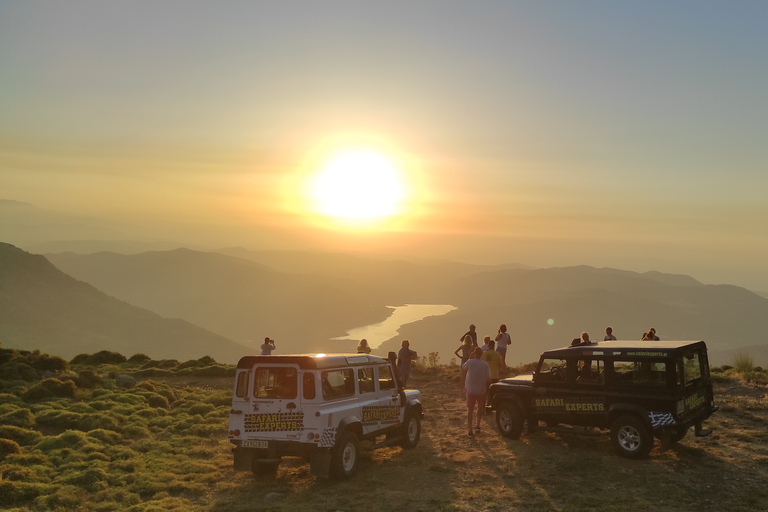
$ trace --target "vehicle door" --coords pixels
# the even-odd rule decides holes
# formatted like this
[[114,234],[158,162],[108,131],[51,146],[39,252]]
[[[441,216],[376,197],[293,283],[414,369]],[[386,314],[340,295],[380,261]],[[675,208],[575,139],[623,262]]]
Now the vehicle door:
[[566,409],[566,398],[570,396],[569,388],[572,384],[574,379],[572,370],[568,370],[574,363],[562,358],[551,358],[543,357],[533,378],[534,393],[531,399],[531,409],[535,417],[550,424],[555,424],[567,421],[568,417]]
[[361,409],[357,394],[356,373],[356,367],[351,366],[341,368],[322,370],[320,374],[322,401],[322,408],[321,415],[325,418],[330,418],[331,428],[335,430],[344,419],[357,420],[361,419]]
[[705,351],[698,349],[684,354],[681,359],[677,361],[677,380],[676,385],[678,390],[682,390],[682,396],[678,395],[677,412],[681,419],[685,419],[695,415],[713,402],[712,392],[707,355]]
[[574,425],[593,426],[604,426],[607,422],[607,417],[605,373],[605,360],[601,357],[583,355],[575,360],[575,378],[571,392],[564,396],[567,419],[567,423]]
[[366,432],[375,432],[397,424],[403,420],[403,405],[397,390],[396,382],[390,365],[382,364],[371,367],[373,371],[375,388],[373,400],[366,401],[363,411],[364,428]]
[[237,431],[244,432],[244,414],[251,411],[251,396],[249,390],[249,384],[252,373],[252,369],[242,368],[238,368],[235,377],[235,383],[233,391],[232,402],[229,419],[229,432]]
[[[258,363],[252,369],[250,383],[250,390],[251,405],[244,413],[244,423],[243,436],[244,440],[298,439],[303,429],[303,422],[304,414],[298,394],[298,381],[299,369],[297,365],[287,364],[262,364]],[[243,445],[258,448],[266,447],[265,443],[243,441]]]

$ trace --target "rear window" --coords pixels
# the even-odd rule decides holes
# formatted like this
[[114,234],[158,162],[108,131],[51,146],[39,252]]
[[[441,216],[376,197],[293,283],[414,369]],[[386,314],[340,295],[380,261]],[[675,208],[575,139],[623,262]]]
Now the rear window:
[[325,400],[329,400],[351,396],[355,396],[355,385],[353,369],[348,369],[332,370],[322,372],[321,376],[323,397]]
[[242,398],[247,395],[248,381],[248,371],[242,371],[237,374],[235,393],[236,397]]
[[698,352],[693,354],[689,354],[683,357],[683,369],[684,381],[686,386],[701,378],[701,366]]
[[264,398],[295,399],[297,395],[297,372],[295,368],[268,367],[256,368],[255,374],[254,393],[255,398]]

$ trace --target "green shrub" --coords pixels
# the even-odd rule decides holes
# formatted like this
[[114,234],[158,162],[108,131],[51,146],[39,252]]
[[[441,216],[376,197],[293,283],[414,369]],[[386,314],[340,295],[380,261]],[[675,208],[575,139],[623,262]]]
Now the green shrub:
[[92,370],[83,370],[78,372],[77,379],[77,387],[84,389],[92,389],[103,386],[104,380]]
[[47,371],[56,373],[68,370],[68,364],[65,360],[58,356],[51,356],[47,354],[41,354],[36,351],[26,358],[31,366],[43,372]]
[[188,408],[187,412],[192,415],[198,414],[204,417],[217,409],[214,406],[206,403],[196,403]]
[[87,438],[91,440],[95,440],[100,442],[106,445],[116,445],[120,443],[122,436],[116,432],[112,430],[102,429],[98,428],[87,432]]
[[23,399],[28,402],[33,401],[39,401],[54,397],[73,397],[77,388],[74,382],[68,380],[64,381],[53,378],[48,378],[34,385],[21,395]]
[[151,381],[143,381],[136,386],[136,388],[141,389],[152,392],[155,392],[156,390],[154,383]]
[[80,354],[76,356],[71,360],[70,361],[70,365],[77,365],[84,364],[86,360],[90,357],[88,354]]
[[4,460],[8,456],[16,454],[21,453],[21,449],[18,443],[10,439],[0,438],[0,461]]
[[127,361],[126,357],[119,353],[104,350],[91,355],[83,362],[88,365],[94,366],[110,364],[121,364]]
[[61,431],[66,429],[73,430],[79,430],[79,423],[84,415],[66,410],[58,410],[54,409],[38,414],[35,420],[37,427],[46,427]]
[[156,393],[152,393],[147,396],[147,402],[150,407],[168,409],[169,405],[168,400],[163,396]]
[[130,357],[127,362],[131,364],[142,364],[152,360],[151,359],[148,355],[140,353],[137,353]]
[[89,496],[88,492],[78,487],[66,485],[64,486],[57,486],[55,491],[51,494],[41,496],[35,500],[35,505],[38,509],[53,510],[80,510],[84,509],[89,500]]
[[42,495],[49,493],[52,489],[50,485],[46,484],[22,482],[0,481],[0,505],[7,506],[19,505],[28,503]]
[[24,467],[20,467],[13,465],[15,466],[6,466],[1,469],[0,470],[3,479],[11,481],[22,481],[27,482],[36,481],[37,477],[36,473],[29,468]]
[[12,359],[12,360],[1,365],[0,366],[0,379],[8,381],[15,380],[31,381],[36,380],[40,377],[40,373],[25,361],[17,359]]
[[13,425],[4,424],[0,424],[0,438],[12,440],[20,445],[25,446],[36,444],[43,437],[42,434],[36,431]]
[[27,428],[33,426],[35,422],[35,418],[33,414],[29,409],[24,408],[20,408],[0,415],[0,424],[5,425],[10,425],[18,427]]
[[37,444],[37,448],[42,451],[45,452],[58,449],[73,448],[80,448],[89,443],[89,441],[85,433],[78,431],[68,430],[57,436],[47,437],[43,439]]
[[106,472],[100,468],[89,468],[83,471],[67,477],[63,479],[63,483],[75,486],[90,492],[95,492],[103,489],[108,486]]

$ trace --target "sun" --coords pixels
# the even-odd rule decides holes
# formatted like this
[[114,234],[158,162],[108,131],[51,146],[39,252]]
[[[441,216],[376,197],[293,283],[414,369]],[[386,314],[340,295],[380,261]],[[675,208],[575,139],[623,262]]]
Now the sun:
[[401,212],[405,195],[405,187],[401,173],[392,159],[379,152],[368,150],[348,150],[335,154],[314,177],[311,189],[311,195],[314,202],[316,212],[328,216],[349,220],[372,220],[392,216]]

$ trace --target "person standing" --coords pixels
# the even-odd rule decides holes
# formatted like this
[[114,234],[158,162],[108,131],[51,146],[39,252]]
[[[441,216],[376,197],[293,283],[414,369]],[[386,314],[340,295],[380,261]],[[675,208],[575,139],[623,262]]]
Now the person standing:
[[264,345],[263,343],[261,346],[261,355],[271,355],[272,351],[275,350],[275,341],[269,338],[270,337],[265,337]]
[[367,339],[361,339],[357,347],[357,353],[365,354],[369,354],[371,351],[371,349],[367,341]]
[[474,408],[477,407],[477,418],[476,422],[475,433],[479,433],[482,413],[485,403],[486,390],[490,384],[491,376],[491,370],[487,362],[481,360],[483,352],[479,347],[475,347],[472,357],[461,366],[466,372],[466,378],[465,382],[467,409],[468,410],[467,419],[468,437],[472,437],[473,433],[472,429]]
[[471,336],[472,344],[473,346],[477,346],[477,338],[476,327],[474,324],[470,324],[469,327],[469,331],[466,332],[460,339],[462,342],[467,335]]
[[511,338],[507,331],[507,327],[505,324],[501,324],[496,337],[496,350],[501,357],[502,363],[502,369],[506,369],[506,359],[507,349],[511,342]]
[[605,330],[606,334],[603,341],[616,341],[617,339],[613,334],[613,332],[612,327],[608,326]]
[[[500,371],[502,363],[501,357],[495,349],[495,340],[488,340],[488,349],[482,353],[481,359],[489,365],[491,372],[491,378],[488,385],[500,381]],[[486,397],[487,395],[487,389],[486,391]]]
[[461,379],[460,384],[463,391],[465,388],[465,377],[466,373],[462,366],[471,358],[474,348],[472,344],[472,337],[467,333],[462,340],[462,345],[453,352],[460,360],[460,367]]
[[418,358],[416,351],[410,349],[410,343],[407,339],[402,341],[400,352],[399,350],[397,363],[398,367],[398,377],[403,388],[405,388],[411,372],[411,362]]

